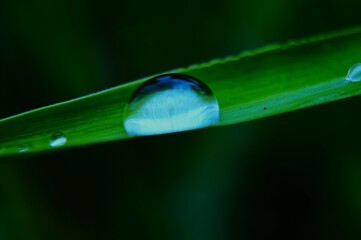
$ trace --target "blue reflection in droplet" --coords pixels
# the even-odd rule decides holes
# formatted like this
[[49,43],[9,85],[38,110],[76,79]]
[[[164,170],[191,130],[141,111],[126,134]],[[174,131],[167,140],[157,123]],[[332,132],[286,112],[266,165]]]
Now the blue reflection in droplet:
[[346,81],[347,80],[351,82],[357,82],[361,81],[361,63],[358,63],[354,65],[350,68],[346,77]]
[[192,77],[182,74],[166,74],[151,79],[141,85],[133,94],[125,110],[125,117],[124,126],[128,134],[135,136],[150,135],[167,133],[183,131],[207,127],[219,123],[219,106],[217,100],[208,86],[202,82]]
[[57,132],[52,135],[51,134],[50,142],[51,143],[49,143],[51,147],[59,147],[63,146],[67,142],[67,138],[66,137],[63,133],[59,132]]
[[19,152],[22,153],[29,151],[31,149],[31,145],[29,144],[23,144],[19,146],[18,149]]

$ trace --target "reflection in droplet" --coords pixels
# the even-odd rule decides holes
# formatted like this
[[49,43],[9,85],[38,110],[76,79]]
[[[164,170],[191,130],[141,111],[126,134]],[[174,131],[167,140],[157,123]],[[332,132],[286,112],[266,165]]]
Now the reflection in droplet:
[[346,77],[346,80],[352,82],[357,82],[361,81],[361,63],[358,63],[354,65],[350,68]]
[[31,148],[30,144],[23,144],[18,147],[18,151],[21,153],[29,151]]
[[124,127],[129,135],[137,136],[159,134],[183,131],[207,127],[219,123],[219,107],[218,102],[210,88],[202,82],[192,77],[182,74],[166,74],[151,79],[139,86],[133,94],[125,110],[125,116]]
[[59,132],[58,132],[56,133],[55,133],[51,136],[50,141],[50,146],[53,147],[59,147],[63,146],[67,142],[67,138],[66,137],[63,133]]

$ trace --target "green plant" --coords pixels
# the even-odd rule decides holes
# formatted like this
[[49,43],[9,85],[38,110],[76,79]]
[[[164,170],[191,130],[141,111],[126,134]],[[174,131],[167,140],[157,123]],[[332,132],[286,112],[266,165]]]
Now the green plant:
[[[351,83],[345,80],[345,76],[349,68],[361,60],[361,52],[357,51],[361,37],[361,27],[343,31],[279,45],[274,45],[222,59],[218,59],[205,63],[170,71],[168,73],[184,73],[202,80],[213,90],[219,102],[221,119],[218,126],[233,124],[304,108],[360,94],[361,89],[358,83]],[[59,132],[64,133],[68,140],[64,147],[70,147],[129,138],[123,126],[123,110],[130,96],[139,85],[151,77],[147,77],[134,82],[66,102],[45,107],[0,120],[1,138],[0,136],[1,156],[16,154],[23,150],[31,150],[28,152],[37,152],[52,149],[49,143],[52,135]]]

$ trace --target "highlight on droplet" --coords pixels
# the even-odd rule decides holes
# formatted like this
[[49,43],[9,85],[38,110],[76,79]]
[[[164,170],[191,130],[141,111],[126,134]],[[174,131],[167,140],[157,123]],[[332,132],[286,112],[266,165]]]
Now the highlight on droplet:
[[19,152],[22,153],[29,151],[31,149],[31,145],[29,144],[23,144],[19,146],[18,149]]
[[60,147],[66,144],[67,140],[66,136],[62,133],[61,132],[57,132],[53,134],[52,134],[50,138],[50,143],[48,144],[52,147]]
[[353,82],[357,82],[361,81],[361,63],[357,63],[351,67],[348,72],[346,78],[347,81]]

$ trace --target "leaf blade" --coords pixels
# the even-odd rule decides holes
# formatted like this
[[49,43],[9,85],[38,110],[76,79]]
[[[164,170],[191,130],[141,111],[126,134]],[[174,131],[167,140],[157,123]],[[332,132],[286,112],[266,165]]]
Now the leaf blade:
[[[221,116],[219,126],[238,123],[295,110],[361,94],[361,85],[344,81],[347,71],[354,64],[361,61],[361,52],[358,47],[361,42],[361,27],[352,29],[279,45],[272,45],[264,48],[246,52],[230,57],[171,71],[169,72],[188,74],[197,78],[208,84],[215,94],[220,104]],[[76,99],[42,108],[0,120],[0,156],[18,154],[19,146],[26,144],[31,144],[31,152],[44,151],[51,149],[49,145],[51,135],[55,132],[62,132],[67,136],[68,141],[65,147],[70,147],[129,138],[123,126],[123,110],[130,96],[136,88],[150,77]]]

